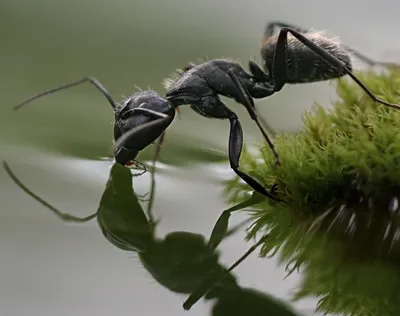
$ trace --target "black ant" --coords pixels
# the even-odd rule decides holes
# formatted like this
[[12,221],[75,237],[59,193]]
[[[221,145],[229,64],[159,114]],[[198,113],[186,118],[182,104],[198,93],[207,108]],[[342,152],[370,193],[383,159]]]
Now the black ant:
[[210,60],[198,66],[190,64],[180,72],[181,77],[171,85],[165,97],[160,96],[157,92],[148,90],[137,92],[129,97],[121,104],[117,104],[103,85],[96,79],[89,77],[80,80],[36,95],[13,107],[16,109],[42,96],[87,82],[91,83],[105,96],[115,112],[114,137],[114,155],[117,163],[125,165],[133,161],[142,150],[159,138],[161,144],[165,131],[174,119],[177,106],[189,103],[197,113],[210,118],[229,119],[231,124],[231,128],[229,140],[229,156],[231,168],[247,183],[256,191],[274,200],[279,201],[275,194],[276,185],[272,187],[271,192],[267,191],[263,186],[247,174],[239,170],[239,163],[243,142],[243,132],[237,115],[233,112],[220,101],[218,94],[225,95],[234,99],[245,106],[257,124],[274,153],[276,158],[276,162],[279,163],[278,156],[272,143],[258,120],[252,96],[263,97],[267,91],[264,82],[258,82],[238,64],[228,60]]
[[[357,77],[353,72],[353,68],[350,57],[351,53],[371,66],[399,67],[399,65],[392,63],[374,61],[346,45],[341,44],[337,39],[331,38],[325,35],[321,32],[304,29],[282,22],[271,22],[266,26],[260,52],[263,60],[263,65],[264,71],[255,63],[251,61],[249,66],[252,73],[258,81],[264,81],[270,90],[270,95],[281,90],[285,84],[290,84],[309,83],[337,78],[338,79],[348,74],[374,102],[398,109],[400,109],[399,105],[390,103],[376,97]],[[273,35],[275,28],[281,28],[277,36]]]
[[280,201],[275,195],[276,185],[273,185],[270,192],[266,190],[263,186],[250,176],[239,169],[239,163],[243,142],[243,134],[240,122],[236,114],[232,111],[220,100],[219,95],[231,98],[237,102],[245,106],[252,120],[254,120],[272,151],[274,155],[276,164],[279,165],[279,157],[271,140],[270,140],[261,123],[262,119],[257,114],[253,98],[262,98],[268,96],[269,90],[265,83],[257,80],[254,76],[246,72],[241,65],[231,60],[225,59],[213,59],[197,65],[191,63],[178,73],[179,77],[175,80],[168,79],[164,81],[167,89],[166,98],[176,106],[185,105],[190,105],[193,110],[204,117],[219,119],[228,119],[230,123],[229,148],[228,150],[229,154],[230,165],[237,175],[256,191],[276,201]]
[[[45,95],[87,82],[93,84],[108,100],[115,112],[114,137],[114,155],[117,162],[124,165],[135,159],[141,151],[160,137],[159,148],[164,137],[164,132],[173,120],[178,106],[188,104],[199,114],[208,118],[225,119],[230,120],[229,157],[231,167],[236,173],[240,177],[256,191],[276,201],[280,201],[275,195],[277,185],[273,185],[270,192],[249,175],[239,170],[239,163],[243,142],[243,132],[237,115],[220,100],[219,95],[228,97],[245,106],[251,117],[256,123],[275,156],[276,165],[279,165],[279,158],[272,143],[263,128],[257,115],[253,99],[267,97],[282,89],[285,83],[293,83],[310,82],[338,78],[346,74],[350,75],[374,101],[388,106],[400,109],[399,105],[393,104],[377,98],[353,73],[348,52],[333,40],[311,33],[302,34],[294,29],[283,27],[277,37],[268,37],[261,50],[265,61],[264,65],[265,73],[255,62],[249,61],[250,75],[239,64],[227,59],[210,60],[199,65],[190,64],[179,72],[179,77],[168,85],[165,98],[154,91],[140,91],[127,98],[122,105],[117,105],[102,84],[94,78],[86,78],[36,95],[16,106],[16,109],[33,100]],[[288,36],[289,32],[297,41]],[[267,27],[268,34],[271,27]]]
[[[245,106],[251,117],[256,123],[275,156],[276,165],[279,165],[279,158],[272,143],[260,124],[253,100],[270,96],[282,89],[285,83],[297,83],[318,81],[341,77],[348,73],[374,101],[400,110],[400,105],[390,103],[376,97],[352,72],[352,68],[348,52],[331,39],[314,35],[317,33],[312,33],[304,35],[294,29],[283,27],[278,37],[270,37],[262,47],[262,54],[265,61],[264,66],[265,72],[253,61],[249,62],[250,75],[237,63],[224,59],[216,59],[205,62],[199,65],[190,64],[181,72],[176,80],[168,80],[166,85],[167,89],[166,98],[176,106],[189,104],[194,111],[207,118],[229,119],[231,126],[229,142],[229,156],[232,169],[247,183],[256,191],[271,198],[271,193],[266,191],[258,182],[238,169],[243,137],[241,127],[236,114],[226,107],[224,103],[220,100],[219,95],[231,98]],[[289,37],[288,43],[288,33],[292,34],[296,41]],[[275,192],[276,186],[274,185],[271,190],[273,195]]]
[[[107,90],[97,79],[90,77],[86,77],[80,80],[54,88],[33,96],[13,107],[17,110],[26,104],[46,95],[86,83],[90,83],[104,95],[115,112],[114,137],[115,140],[119,139],[126,132],[138,126],[147,126],[153,122],[155,117],[162,120],[166,116],[170,119],[162,121],[164,131],[174,118],[175,113],[172,106],[169,102],[153,91],[142,91],[135,93],[129,97],[121,104],[117,104],[113,99],[111,95]],[[138,137],[133,145],[127,144],[128,147],[117,147],[115,153],[115,158],[118,163],[129,166],[139,163],[134,160],[140,151],[156,140],[161,134],[158,129],[152,134],[146,133],[145,140],[138,130],[138,135],[142,137]],[[169,114],[163,114],[163,111]],[[155,121],[160,123],[160,120]]]

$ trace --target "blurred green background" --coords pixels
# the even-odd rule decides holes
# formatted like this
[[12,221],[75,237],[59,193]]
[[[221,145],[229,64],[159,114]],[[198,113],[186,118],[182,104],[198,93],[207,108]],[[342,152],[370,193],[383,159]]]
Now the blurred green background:
[[[10,108],[32,94],[90,75],[100,80],[118,101],[134,92],[136,86],[163,92],[162,80],[179,67],[207,58],[232,57],[246,66],[250,58],[260,63],[259,44],[266,22],[274,20],[281,20],[306,27],[323,29],[340,36],[343,41],[374,58],[391,57],[393,61],[400,56],[400,42],[394,39],[400,24],[398,17],[400,4],[393,0],[367,4],[359,0],[351,2],[341,0],[336,2],[283,0],[197,1],[170,0],[166,1],[101,1],[85,0],[55,1],[1,0],[0,5],[0,142],[2,159],[6,159],[22,179],[35,191],[63,210],[85,215],[96,211],[112,162],[99,160],[111,154],[113,112],[103,96],[90,85],[85,85],[52,95],[28,105],[17,113]],[[0,176],[1,197],[0,228],[0,248],[2,255],[0,270],[0,314],[5,315],[133,315],[184,315],[181,304],[185,298],[159,287],[147,274],[134,255],[130,256],[115,249],[104,240],[94,222],[83,226],[65,225],[20,191],[3,172]],[[161,217],[160,234],[175,230],[188,230],[208,235],[220,211],[226,207],[222,198],[222,180],[233,176],[226,159],[229,122],[202,118],[187,107],[182,107],[182,120],[176,119],[169,129],[162,159],[167,165],[158,172],[157,193],[154,209],[157,217]],[[277,131],[294,131],[301,126],[301,113],[316,101],[327,103],[336,95],[328,82],[285,88],[273,97],[255,102],[260,112]],[[254,256],[235,270],[241,283],[286,299],[300,276],[293,276],[283,281],[284,271],[276,266],[276,260],[259,260]],[[243,239],[244,232],[223,243],[222,262],[229,264],[242,254],[248,245]],[[262,139],[244,109],[230,100],[225,101],[238,114],[243,124],[246,143],[250,145]],[[150,175],[133,180],[139,193],[147,193]],[[208,304],[201,303],[190,311],[191,315],[207,315]],[[313,309],[315,300],[297,303],[300,310]],[[153,147],[140,158],[147,160]]]

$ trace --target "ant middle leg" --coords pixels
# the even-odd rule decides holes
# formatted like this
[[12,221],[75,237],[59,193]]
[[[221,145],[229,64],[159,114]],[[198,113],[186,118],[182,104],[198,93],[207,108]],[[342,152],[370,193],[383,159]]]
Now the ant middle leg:
[[[255,121],[258,127],[264,138],[268,144],[274,155],[276,165],[280,165],[279,155],[276,151],[273,143],[270,139],[260,123],[259,118],[257,114],[254,102],[250,95],[248,91],[239,77],[235,72],[234,69],[228,69],[228,73],[237,90],[240,99],[239,102],[244,105],[249,113],[250,117]],[[267,122],[262,122],[265,123]]]
[[231,112],[230,119],[229,117],[230,125],[229,148],[229,155],[230,165],[237,175],[256,191],[261,194],[275,201],[281,202],[281,200],[275,196],[274,192],[269,192],[257,181],[249,175],[240,170],[239,169],[239,162],[243,145],[243,133],[241,125],[235,113]]

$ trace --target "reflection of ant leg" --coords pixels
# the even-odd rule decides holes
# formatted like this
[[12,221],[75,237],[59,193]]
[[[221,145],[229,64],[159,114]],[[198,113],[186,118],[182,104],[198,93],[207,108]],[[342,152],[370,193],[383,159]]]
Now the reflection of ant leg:
[[244,220],[240,223],[235,226],[227,231],[224,237],[224,239],[234,234],[235,233],[245,225],[250,222],[254,220],[255,219],[249,218],[245,220]]
[[148,196],[149,196],[150,192],[148,192],[146,193],[141,195],[137,195],[138,200],[141,202],[147,202],[150,200],[145,198]]
[[154,218],[152,211],[153,204],[155,196],[155,189],[156,185],[155,176],[156,163],[159,159],[160,154],[163,142],[164,142],[166,132],[164,132],[160,137],[156,145],[156,149],[152,165],[151,175],[150,196],[148,201],[147,212],[148,219],[152,226],[156,224],[156,220]]
[[[155,185],[156,187],[155,180],[155,165],[156,163],[159,159],[162,146],[165,139],[166,132],[164,132],[160,137],[156,145],[156,149],[155,154],[153,160],[151,175],[150,196],[149,201],[148,199],[147,213],[147,217],[148,215],[149,222],[155,224],[156,222],[154,219],[152,212],[152,209],[155,196]],[[188,64],[187,66],[182,69],[182,73],[186,72],[195,66],[194,64]],[[176,107],[175,110],[178,115],[178,118],[181,119],[181,113],[179,107]]]
[[15,182],[18,187],[37,201],[49,209],[62,220],[68,222],[86,222],[96,217],[97,213],[97,212],[91,215],[84,217],[79,217],[71,215],[67,213],[64,213],[60,211],[45,201],[25,186],[17,177],[14,173],[9,166],[6,161],[3,161],[3,167],[12,180]]
[[255,244],[247,250],[245,254],[244,254],[230,267],[224,271],[222,275],[220,271],[217,273],[213,273],[206,277],[203,283],[199,285],[195,291],[190,295],[188,299],[184,302],[183,307],[185,310],[189,310],[195,303],[205,295],[216,285],[222,281],[225,277],[229,275],[232,270],[234,269],[242,262],[251,254],[261,245],[265,242],[269,235],[265,235]]

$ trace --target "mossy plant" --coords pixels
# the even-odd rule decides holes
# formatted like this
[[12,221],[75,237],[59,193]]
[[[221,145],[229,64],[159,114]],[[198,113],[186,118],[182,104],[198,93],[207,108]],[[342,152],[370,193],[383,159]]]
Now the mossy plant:
[[[270,234],[261,251],[262,256],[279,254],[280,262],[287,264],[289,272],[301,267],[304,274],[302,281],[294,295],[294,299],[315,295],[319,298],[318,311],[356,316],[375,316],[400,315],[400,218],[399,214],[400,178],[400,111],[374,102],[353,81],[342,79],[336,83],[338,98],[330,109],[316,105],[304,115],[302,130],[295,134],[279,134],[274,140],[281,162],[281,167],[275,167],[273,156],[268,147],[263,146],[258,156],[244,151],[241,161],[242,169],[261,181],[267,188],[277,182],[279,195],[287,204],[266,200],[247,209],[254,217],[254,222],[249,231],[249,239],[259,233]],[[357,74],[361,80],[378,97],[393,103],[400,102],[400,70],[393,69],[383,73],[365,73]],[[236,178],[228,182],[227,195],[229,203],[240,203],[248,198],[248,187]]]

